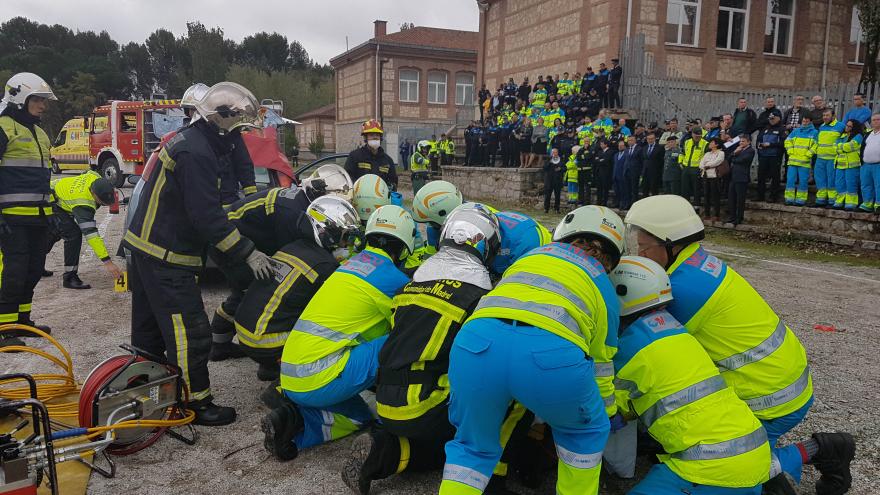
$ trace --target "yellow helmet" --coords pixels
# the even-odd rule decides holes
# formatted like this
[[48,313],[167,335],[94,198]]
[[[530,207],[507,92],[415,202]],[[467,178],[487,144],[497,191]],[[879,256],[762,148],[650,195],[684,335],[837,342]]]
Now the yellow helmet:
[[372,213],[380,207],[391,203],[391,192],[384,180],[375,174],[367,174],[360,177],[354,184],[352,190],[352,204],[357,211],[361,221],[366,222],[370,217]]
[[381,123],[375,119],[370,119],[362,124],[362,129],[361,133],[362,135],[371,133],[384,134],[383,128]]
[[456,186],[446,181],[438,180],[429,182],[418,191],[413,200],[413,214],[414,220],[421,223],[432,222],[438,225],[442,225],[447,215],[463,203],[462,195]]

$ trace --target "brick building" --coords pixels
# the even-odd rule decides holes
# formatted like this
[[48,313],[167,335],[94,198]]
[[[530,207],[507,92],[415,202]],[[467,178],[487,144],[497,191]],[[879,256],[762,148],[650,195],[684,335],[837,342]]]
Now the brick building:
[[706,84],[706,89],[783,88],[821,87],[822,83],[852,82],[858,79],[864,59],[860,25],[850,0],[477,0],[480,12],[478,82],[493,88],[513,76],[518,83],[524,75],[535,80],[537,75],[583,72],[589,64],[597,71],[599,62],[608,62],[617,55],[621,39],[644,32],[646,51],[658,67],[665,67],[669,73]]
[[313,156],[310,150],[310,143],[318,141],[318,135],[324,141],[323,152],[333,151],[336,149],[335,140],[335,129],[336,107],[335,103],[333,103],[310,111],[295,117],[294,120],[300,123],[296,127],[296,131],[299,145],[300,157],[307,158],[312,158]]
[[377,20],[373,38],[329,60],[335,70],[336,84],[336,105],[335,144],[338,152],[347,152],[362,144],[359,128],[364,121],[374,117],[382,120],[385,131],[385,149],[397,161],[397,145],[407,136],[412,141],[449,131],[458,123],[466,123],[474,116],[478,36],[477,32],[432,28],[419,26],[388,34],[386,30],[386,22]]

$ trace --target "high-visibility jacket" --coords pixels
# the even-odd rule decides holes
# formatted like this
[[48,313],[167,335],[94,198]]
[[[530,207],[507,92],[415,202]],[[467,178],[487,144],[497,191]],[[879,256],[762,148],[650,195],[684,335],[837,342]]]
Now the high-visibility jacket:
[[305,190],[294,185],[288,188],[273,188],[249,195],[235,202],[226,209],[228,218],[238,229],[241,234],[251,240],[260,251],[270,256],[286,245],[298,239],[314,237],[313,228],[305,212],[311,202]]
[[539,89],[533,92],[534,96],[532,102],[532,106],[539,106],[543,107],[546,102],[548,95],[546,89]]
[[836,168],[841,169],[857,168],[861,166],[861,149],[863,142],[863,135],[857,134],[851,139],[843,134],[836,142],[837,155],[835,161]]
[[505,271],[504,276],[492,291],[481,300],[470,319],[485,318],[511,319],[546,330],[575,344],[594,360],[596,379],[609,416],[613,416],[617,409],[614,398],[614,369],[611,361],[616,351],[620,312],[617,297],[603,266],[580,249],[569,244],[555,242],[535,249],[523,256]]
[[581,78],[575,78],[572,82],[572,93],[577,94],[581,92],[582,85],[583,79]]
[[313,297],[294,326],[285,343],[281,365],[281,385],[286,391],[305,392],[316,390],[335,379],[343,370],[348,360],[350,348],[362,342],[370,341],[387,334],[391,326],[392,308],[392,298],[409,280],[386,253],[369,245],[365,250],[350,258],[329,277]]
[[597,126],[604,130],[606,138],[610,137],[614,127],[612,120],[608,117],[603,118],[605,119],[598,120],[592,125]]
[[841,134],[845,128],[845,124],[834,119],[830,124],[823,124],[819,127],[817,141],[817,149],[816,153],[818,159],[829,160],[835,160],[837,154],[836,143]]
[[441,149],[444,154],[450,155],[454,155],[455,151],[455,145],[453,140],[449,139],[441,142]]
[[413,153],[410,159],[410,170],[413,172],[424,172],[428,170],[429,160],[418,151]]
[[564,124],[564,119],[562,115],[558,109],[552,109],[550,110],[545,110],[540,114],[544,121],[544,125],[549,127],[554,125],[557,118]]
[[573,89],[573,85],[572,80],[567,79],[563,79],[558,82],[557,87],[557,91],[558,95],[563,96],[570,95]]
[[393,298],[392,305],[394,312],[392,329],[379,355],[379,368],[376,386],[377,411],[384,424],[398,436],[413,436],[447,421],[448,412],[449,382],[447,375],[449,366],[449,353],[454,339],[467,317],[487,290],[458,280],[434,280],[422,282],[410,282]]
[[439,148],[438,141],[428,140],[427,139],[428,151],[428,155],[431,156],[438,156],[439,154]]
[[758,418],[767,420],[783,416],[799,409],[811,398],[813,388],[805,350],[796,336],[749,283],[717,257],[709,254],[697,243],[693,243],[681,252],[668,271],[671,281],[674,299],[666,308],[700,343],[718,367],[724,379],[749,406]]
[[683,153],[679,157],[679,164],[685,167],[699,167],[700,162],[706,151],[707,143],[702,139],[696,142],[692,139],[685,141]]
[[197,271],[202,268],[206,249],[210,244],[232,262],[244,261],[254,249],[253,243],[239,232],[222,208],[218,186],[219,164],[217,157],[229,152],[228,144],[202,121],[197,121],[171,138],[159,152],[159,161],[146,180],[141,196],[123,241],[128,248],[173,266]]
[[283,347],[291,330],[314,295],[326,280],[337,268],[338,264],[331,253],[311,240],[299,239],[284,246],[272,256],[274,276],[266,280],[255,279],[250,285],[235,315],[235,327],[241,344],[256,349],[279,349]]
[[578,128],[577,131],[578,142],[580,146],[584,146],[585,140],[587,137],[592,135],[593,128],[593,124],[588,125],[583,125]]
[[810,125],[793,129],[785,141],[785,148],[788,154],[788,165],[810,168],[812,156],[816,154],[818,132],[813,125]]
[[572,154],[569,157],[566,163],[566,171],[564,177],[565,182],[570,183],[578,183],[578,167],[576,155]]
[[0,117],[0,129],[6,137],[6,144],[0,159],[0,214],[12,216],[29,216],[52,215],[50,192],[50,154],[51,142],[45,132],[37,124],[26,126],[7,115]]
[[666,452],[658,456],[675,474],[692,483],[722,487],[754,487],[768,480],[771,468],[771,452],[763,426],[748,407],[725,382],[712,361],[694,337],[666,310],[657,310],[643,315],[621,332],[614,361],[618,404],[621,410],[637,415],[651,436],[661,444]]
[[88,171],[78,176],[56,179],[51,182],[55,203],[60,209],[73,217],[83,236],[97,257],[102,261],[106,261],[110,259],[107,249],[99,233],[95,219],[95,214],[100,205],[95,201],[90,189],[91,185],[97,180],[101,178],[100,174],[92,171]]
[[542,225],[532,218],[519,212],[509,211],[496,212],[496,217],[499,221],[501,238],[501,244],[499,250],[492,263],[492,271],[501,276],[514,262],[527,253],[538,247],[548,244],[552,241],[552,234]]

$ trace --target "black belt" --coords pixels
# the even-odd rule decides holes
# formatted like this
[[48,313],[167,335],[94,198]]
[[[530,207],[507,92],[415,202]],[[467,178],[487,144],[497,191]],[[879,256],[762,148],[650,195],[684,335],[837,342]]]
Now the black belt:
[[377,383],[383,385],[403,386],[416,385],[436,385],[439,378],[443,373],[435,371],[423,370],[407,370],[409,369],[400,370],[387,367],[378,368]]

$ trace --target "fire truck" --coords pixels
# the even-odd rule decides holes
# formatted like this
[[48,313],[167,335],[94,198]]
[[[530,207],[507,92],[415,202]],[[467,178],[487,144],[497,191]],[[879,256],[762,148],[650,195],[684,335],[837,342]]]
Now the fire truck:
[[[89,164],[91,168],[98,171],[117,187],[122,187],[127,175],[140,175],[144,165],[151,152],[159,145],[163,136],[180,128],[184,124],[185,116],[178,100],[149,100],[147,101],[112,101],[105,105],[96,107],[91,115],[89,133]],[[106,118],[106,125],[102,127],[96,125]]]

